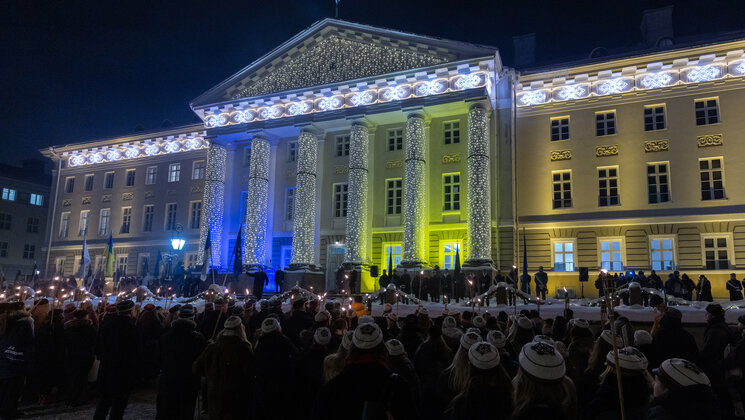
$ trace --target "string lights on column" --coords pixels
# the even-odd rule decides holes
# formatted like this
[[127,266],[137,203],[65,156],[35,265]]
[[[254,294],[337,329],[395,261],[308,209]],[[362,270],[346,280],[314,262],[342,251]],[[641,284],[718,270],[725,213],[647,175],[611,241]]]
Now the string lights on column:
[[244,264],[259,265],[266,263],[265,248],[267,229],[267,222],[269,182],[269,170],[270,148],[269,142],[261,136],[254,136],[251,145],[251,157],[249,169],[248,192],[248,202],[245,223],[246,228],[244,237],[246,252],[244,256]]
[[424,117],[421,113],[413,113],[408,116],[406,126],[406,155],[404,179],[404,215],[403,264],[410,265],[420,265],[426,260],[426,201],[425,197],[426,189],[425,181],[426,157],[426,131]]
[[469,261],[485,263],[491,261],[491,228],[490,205],[489,153],[489,121],[488,114],[481,103],[471,105],[468,116],[468,179],[467,222],[469,254]]
[[225,171],[227,153],[224,147],[216,144],[211,144],[208,150],[204,186],[204,192],[200,225],[200,244],[198,256],[198,264],[204,264],[206,257],[203,252],[207,238],[208,232],[210,232],[211,248],[211,258],[209,262],[213,265],[219,265],[221,261],[221,251],[224,205]]
[[349,175],[348,188],[348,209],[347,216],[345,262],[358,265],[367,261],[367,244],[368,194],[368,127],[363,121],[355,121],[352,126],[350,137]]
[[293,240],[292,265],[310,265],[314,263],[315,204],[316,196],[317,136],[309,129],[302,129],[298,139],[297,170],[295,210],[293,229]]

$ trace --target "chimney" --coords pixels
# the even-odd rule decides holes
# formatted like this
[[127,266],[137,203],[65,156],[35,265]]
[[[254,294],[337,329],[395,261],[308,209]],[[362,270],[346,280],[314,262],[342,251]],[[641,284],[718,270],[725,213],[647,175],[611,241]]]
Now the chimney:
[[647,10],[643,11],[642,21],[640,27],[642,34],[643,44],[650,47],[665,46],[672,45],[674,37],[672,15],[674,6],[670,5],[662,8]]
[[519,68],[527,67],[535,63],[535,56],[536,36],[535,32],[518,36],[513,36],[514,56],[514,67]]

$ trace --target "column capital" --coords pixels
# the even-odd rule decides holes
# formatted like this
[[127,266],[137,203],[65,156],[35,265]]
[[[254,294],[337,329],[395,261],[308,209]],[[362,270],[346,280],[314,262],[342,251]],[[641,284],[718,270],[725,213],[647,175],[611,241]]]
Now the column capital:
[[255,140],[262,140],[268,142],[270,146],[274,146],[278,144],[280,139],[278,136],[269,134],[265,130],[261,129],[253,129],[245,131],[247,135],[248,134],[252,142]]
[[464,101],[468,108],[469,112],[475,109],[482,109],[488,111],[490,107],[487,97],[478,97],[476,98],[469,98]]
[[375,128],[375,124],[370,121],[365,115],[354,115],[346,117],[346,120],[349,121],[352,127],[357,126],[363,126],[369,130]]
[[311,134],[316,137],[319,142],[323,141],[325,138],[326,131],[311,123],[301,123],[295,125],[299,130],[298,136],[304,133]]

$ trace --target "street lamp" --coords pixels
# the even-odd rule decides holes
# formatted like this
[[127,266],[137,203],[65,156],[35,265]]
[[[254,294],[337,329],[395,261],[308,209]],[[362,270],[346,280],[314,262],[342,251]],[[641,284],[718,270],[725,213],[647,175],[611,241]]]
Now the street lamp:
[[171,245],[173,249],[173,250],[177,252],[182,250],[185,244],[185,240],[181,238],[175,238],[171,239]]

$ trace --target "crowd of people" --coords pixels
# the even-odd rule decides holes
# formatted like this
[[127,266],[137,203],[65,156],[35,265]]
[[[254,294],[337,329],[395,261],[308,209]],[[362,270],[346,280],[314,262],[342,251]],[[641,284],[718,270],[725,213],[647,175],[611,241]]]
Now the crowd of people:
[[292,296],[289,311],[283,311],[281,297],[241,302],[220,297],[198,309],[190,304],[163,307],[147,304],[141,307],[128,299],[95,308],[89,302],[53,309],[46,299],[37,299],[30,308],[22,302],[0,303],[0,418],[16,418],[19,401],[44,404],[57,398],[74,407],[90,399],[93,390],[98,396],[94,419],[123,418],[131,392],[142,385],[157,384],[157,419],[191,419],[203,411],[211,419],[343,419],[355,418],[440,419],[502,418],[507,419],[621,419],[620,391],[626,419],[711,419],[744,417],[742,368],[745,364],[745,315],[735,328],[724,323],[724,310],[718,303],[706,306],[707,325],[701,348],[681,323],[681,311],[661,305],[651,330],[635,329],[626,317],[617,316],[596,327],[566,310],[563,316],[543,320],[538,312],[525,310],[516,315],[450,311],[431,318],[425,306],[399,319],[390,303],[382,306],[382,313],[372,317],[358,298],[352,304],[301,298],[299,293]]

